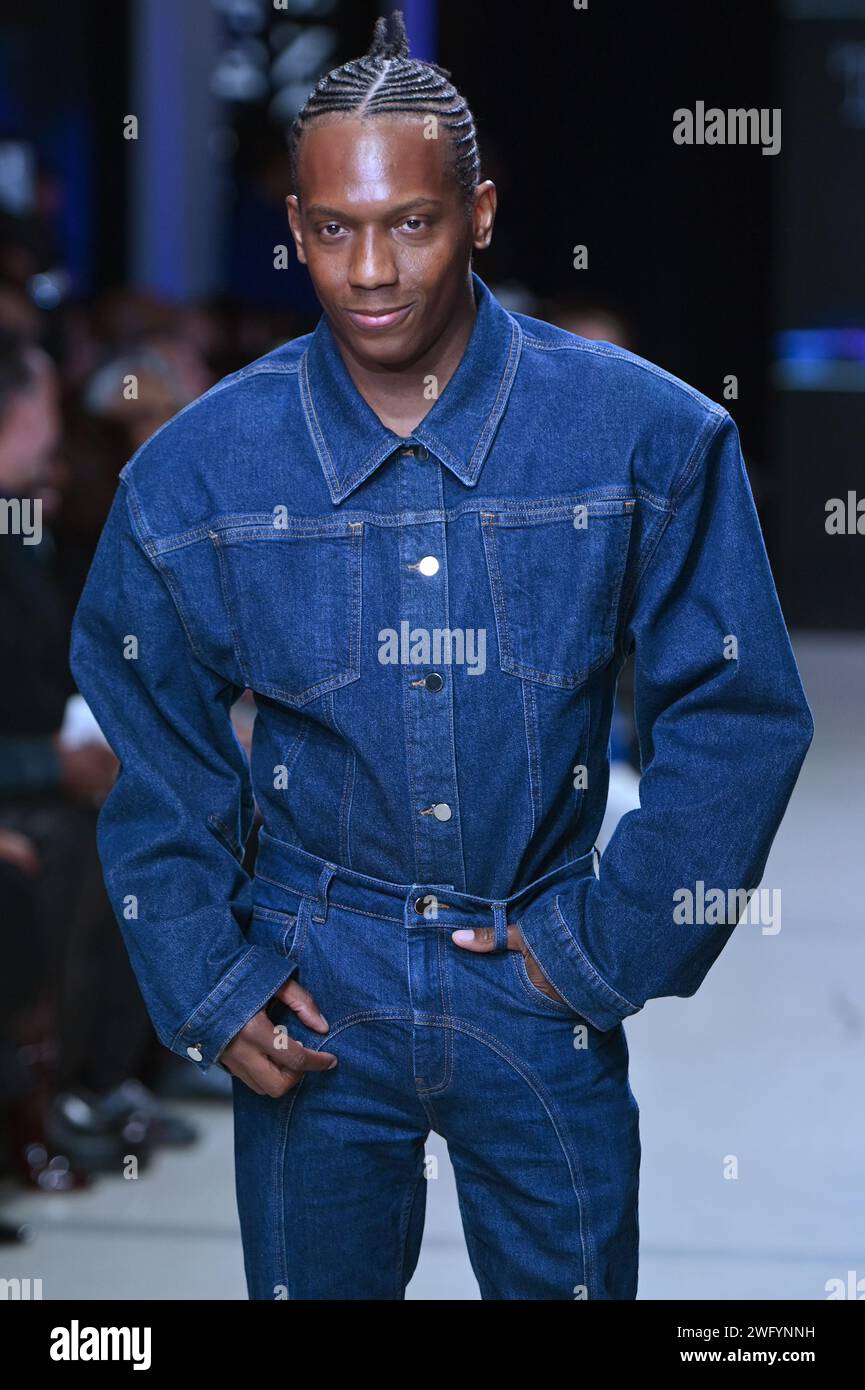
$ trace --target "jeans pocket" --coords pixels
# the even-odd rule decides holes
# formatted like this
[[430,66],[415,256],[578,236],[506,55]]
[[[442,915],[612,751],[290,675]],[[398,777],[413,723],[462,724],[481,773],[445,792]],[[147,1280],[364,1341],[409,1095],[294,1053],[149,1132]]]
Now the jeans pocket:
[[529,974],[524,955],[518,950],[512,950],[508,952],[512,959],[512,965],[520,990],[526,995],[530,997],[533,1003],[547,1008],[559,1015],[576,1015],[570,1005],[564,1001],[556,1000],[542,991],[535,983]]
[[253,944],[269,947],[281,955],[299,962],[305,942],[308,911],[304,913],[304,899],[297,913],[275,909],[260,903],[254,904],[245,934],[247,941]]
[[613,656],[620,593],[627,560],[635,498],[623,496],[575,496],[570,499],[552,499],[529,506],[513,504],[479,512],[498,639],[500,668],[507,673],[535,683],[574,690]]

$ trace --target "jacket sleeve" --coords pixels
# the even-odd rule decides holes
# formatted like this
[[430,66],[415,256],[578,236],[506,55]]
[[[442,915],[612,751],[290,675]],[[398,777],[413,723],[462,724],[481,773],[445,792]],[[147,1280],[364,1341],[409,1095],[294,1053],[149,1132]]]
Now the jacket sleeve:
[[[730,936],[749,901],[745,894],[759,885],[771,846],[813,736],[813,725],[776,592],[734,422],[725,410],[695,459],[683,467],[673,487],[669,514],[622,619],[622,652],[634,651],[636,720],[641,756],[640,807],[622,817],[600,861],[599,875],[581,879],[556,898],[531,906],[520,920],[525,940],[557,991],[596,1028],[608,1030],[656,996],[692,996]],[[751,921],[762,921],[756,902],[747,915]]]
[[97,820],[97,844],[107,890],[156,1033],[164,1046],[208,1069],[232,1038],[297,968],[270,948],[247,943],[244,932],[252,907],[252,881],[241,864],[254,810],[249,768],[231,724],[230,708],[241,692],[197,658],[167,583],[135,529],[128,485],[122,475],[73,619],[69,661],[73,674],[121,766]]

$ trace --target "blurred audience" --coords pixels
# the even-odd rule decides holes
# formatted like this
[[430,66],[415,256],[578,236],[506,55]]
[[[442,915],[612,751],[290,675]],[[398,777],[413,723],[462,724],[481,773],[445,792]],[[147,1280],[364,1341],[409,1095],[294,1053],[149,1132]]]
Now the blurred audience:
[[[158,1144],[194,1142],[197,1133],[168,1098],[230,1097],[230,1078],[216,1068],[204,1078],[158,1044],[150,1024],[104,886],[97,850],[95,822],[118,769],[117,761],[76,690],[68,666],[69,631],[75,607],[115,491],[119,470],[152,433],[221,377],[315,325],[319,308],[301,295],[293,306],[244,303],[225,297],[194,305],[170,303],[139,289],[118,285],[88,300],[69,294],[51,236],[37,222],[0,216],[0,650],[7,679],[0,695],[0,898],[7,968],[0,989],[0,1172],[43,1192],[75,1190],[120,1169],[129,1154],[145,1165]],[[539,314],[580,334],[629,344],[628,329],[603,307],[538,303],[525,285],[492,286],[517,311]],[[256,705],[247,690],[231,712],[238,739],[249,755]],[[257,813],[244,867],[253,871],[259,817]],[[628,729],[622,728],[620,757],[627,757]],[[19,1234],[0,1225],[0,1241]]]
[[5,867],[0,888],[12,981],[21,976],[22,991],[10,990],[2,1011],[3,1046],[7,1063],[0,1076],[6,1162],[24,1181],[42,1190],[64,1190],[87,1183],[89,1170],[109,1169],[148,1132],[140,1120],[130,1129],[131,1098],[127,1091],[150,1040],[150,1026],[106,897],[96,850],[95,818],[117,772],[117,759],[98,733],[72,743],[63,735],[66,712],[75,692],[68,666],[68,607],[54,573],[51,521],[59,510],[65,477],[58,456],[62,432],[57,368],[43,349],[6,330],[0,330],[0,663],[6,676],[0,692],[0,847]]
[[[42,1193],[75,1191],[121,1169],[131,1155],[145,1168],[155,1147],[195,1142],[198,1132],[172,1100],[215,1098],[230,1102],[230,1077],[218,1068],[204,1077],[162,1047],[154,1035],[104,886],[95,823],[120,766],[76,689],[67,663],[71,620],[124,464],[154,431],[223,376],[314,325],[318,310],[247,306],[226,297],[195,305],[169,303],[139,289],[119,285],[89,299],[70,295],[51,234],[33,218],[21,219],[0,214],[0,659],[6,679],[0,692],[0,919],[3,923],[5,969],[0,974],[0,1173]],[[231,712],[238,738],[249,755],[256,705],[247,691]],[[21,1230],[0,1221],[0,1241],[24,1238]],[[245,861],[253,871],[259,815]]]
[[608,306],[580,297],[575,296],[542,302],[539,316],[567,331],[589,340],[608,342],[631,351],[638,351],[635,342],[635,334],[622,313]]

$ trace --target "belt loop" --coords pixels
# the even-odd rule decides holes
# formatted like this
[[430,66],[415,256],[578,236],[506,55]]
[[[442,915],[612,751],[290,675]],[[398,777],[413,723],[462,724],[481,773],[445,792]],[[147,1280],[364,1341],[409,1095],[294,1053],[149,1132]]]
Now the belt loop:
[[317,885],[317,898],[315,902],[316,909],[320,910],[321,916],[316,910],[312,914],[311,920],[317,923],[326,923],[328,911],[328,892],[331,881],[336,871],[334,866],[327,863],[320,873]]
[[491,904],[494,917],[494,928],[495,934],[493,950],[498,951],[507,949],[508,942],[507,919],[507,903],[495,902]]

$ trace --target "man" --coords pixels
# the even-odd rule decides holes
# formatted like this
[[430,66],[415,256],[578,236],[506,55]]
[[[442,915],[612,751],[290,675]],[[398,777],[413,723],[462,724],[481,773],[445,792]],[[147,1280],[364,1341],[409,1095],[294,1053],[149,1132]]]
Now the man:
[[[401,1299],[418,1257],[425,1203],[424,1140],[432,1127],[448,1140],[470,1256],[484,1299],[634,1299],[637,1281],[638,1118],[622,1021],[654,996],[693,994],[737,921],[677,925],[674,893],[700,881],[726,891],[756,887],[813,730],[773,584],[733,422],[722,407],[643,359],[505,310],[470,266],[492,237],[496,189],[480,181],[472,115],[441,68],[410,60],[400,17],[378,23],[370,53],[321,80],[293,130],[295,184],[287,205],[293,239],[325,312],[316,329],[227,378],[168,424],[127,464],[76,618],[72,668],[123,765],[101,817],[100,844],[110,891],[161,1040],[205,1068],[218,1058],[233,1075],[238,1199],[250,1298]],[[633,649],[643,772],[640,809],[623,818],[596,873],[593,843],[605,809],[609,725],[617,674]],[[250,779],[227,716],[244,687],[257,698]],[[241,869],[254,795],[264,817],[252,881]]]

